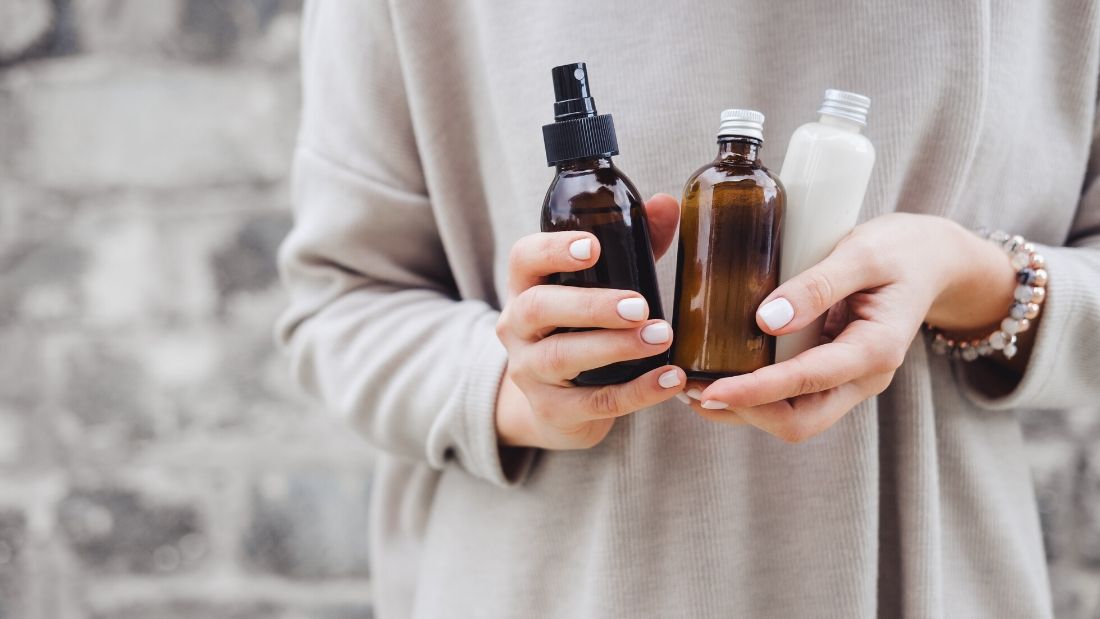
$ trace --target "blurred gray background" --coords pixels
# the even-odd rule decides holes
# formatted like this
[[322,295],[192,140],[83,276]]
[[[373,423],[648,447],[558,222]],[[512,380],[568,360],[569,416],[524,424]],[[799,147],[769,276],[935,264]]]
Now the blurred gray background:
[[[0,619],[347,619],[370,617],[370,569],[365,551],[371,458],[368,447],[294,391],[271,337],[271,324],[284,303],[274,264],[275,248],[290,226],[287,175],[298,107],[297,50],[300,5],[294,0],[0,0]],[[1100,619],[1100,409],[1066,413],[1029,413],[1025,420],[1060,619]]]

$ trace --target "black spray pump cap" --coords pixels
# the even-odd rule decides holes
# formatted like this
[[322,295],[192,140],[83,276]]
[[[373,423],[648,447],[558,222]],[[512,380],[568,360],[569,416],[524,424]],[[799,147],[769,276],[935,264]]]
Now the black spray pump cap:
[[585,63],[574,63],[555,67],[552,70],[555,99],[555,120],[559,121],[596,115],[596,107],[590,91],[587,70]]
[[618,155],[618,150],[612,116],[597,114],[585,63],[572,63],[552,68],[552,74],[555,98],[554,110],[556,122],[542,126],[548,166],[566,161],[601,156]]

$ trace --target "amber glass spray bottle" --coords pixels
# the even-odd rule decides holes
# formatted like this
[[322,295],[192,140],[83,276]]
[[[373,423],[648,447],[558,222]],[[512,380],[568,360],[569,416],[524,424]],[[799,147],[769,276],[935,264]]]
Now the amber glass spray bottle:
[[779,180],[763,164],[758,156],[763,142],[763,114],[753,110],[723,110],[718,135],[719,152],[714,161],[699,169],[686,183],[682,205],[678,254],[679,273],[677,278],[673,327],[676,334],[671,361],[685,370],[689,378],[707,380],[751,372],[774,362],[775,338],[760,331],[754,315],[760,303],[778,286],[780,227],[785,205],[784,190]]
[[[594,267],[576,272],[555,274],[548,279],[551,284],[638,291],[647,300],[650,318],[663,318],[646,214],[638,191],[610,159],[619,152],[611,115],[598,115],[591,93],[585,63],[574,63],[555,67],[552,72],[555,95],[555,122],[544,126],[543,133],[548,166],[556,166],[556,175],[548,190],[542,207],[541,228],[544,232],[583,230],[592,233],[598,240],[602,251]],[[626,382],[666,363],[667,353],[647,358],[621,362],[583,372],[572,381],[579,385],[602,385]],[[565,331],[583,331],[588,329],[569,328]]]

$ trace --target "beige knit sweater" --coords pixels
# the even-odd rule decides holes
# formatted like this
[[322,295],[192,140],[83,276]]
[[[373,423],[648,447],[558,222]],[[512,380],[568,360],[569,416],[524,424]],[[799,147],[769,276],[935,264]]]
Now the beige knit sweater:
[[[541,2],[329,0],[308,5],[303,56],[305,104],[295,167],[296,223],[281,253],[281,268],[293,300],[278,329],[292,358],[294,377],[363,435],[380,454],[374,486],[372,543],[375,597],[380,617],[913,617],[1047,617],[1051,611],[1040,530],[1015,410],[1079,406],[1100,400],[1100,152],[1095,128],[1100,23],[1095,2],[932,0],[928,2]],[[811,119],[825,87],[853,89],[873,97],[868,134],[880,154],[861,217],[899,211],[939,214],[969,226],[994,225],[1043,243],[1052,279],[1037,342],[1023,378],[992,371],[964,376],[918,336],[891,387],[808,444],[790,446],[756,430],[706,423],[677,401],[624,418],[602,445],[588,451],[531,453],[521,474],[509,480],[501,470],[493,425],[494,399],[506,357],[493,331],[504,289],[507,251],[518,237],[537,230],[541,200],[553,173],[544,163],[540,126],[552,119],[551,65],[586,60],[601,111],[615,115],[622,155],[616,161],[642,191],[678,193],[691,171],[713,157],[716,118],[723,107],[751,107],[766,112],[764,161],[777,169],[792,129]],[[658,263],[667,308],[675,271],[674,251]]]

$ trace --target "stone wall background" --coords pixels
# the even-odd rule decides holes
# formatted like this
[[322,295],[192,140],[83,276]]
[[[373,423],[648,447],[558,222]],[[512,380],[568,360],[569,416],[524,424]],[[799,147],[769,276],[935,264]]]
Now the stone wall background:
[[[293,619],[356,619],[371,616],[365,537],[370,451],[288,385],[286,365],[271,343],[271,324],[284,303],[274,267],[274,251],[290,224],[286,177],[296,122],[298,0],[0,0],[0,619]],[[1059,618],[1100,619],[1100,413],[1094,410],[1026,415]]]

